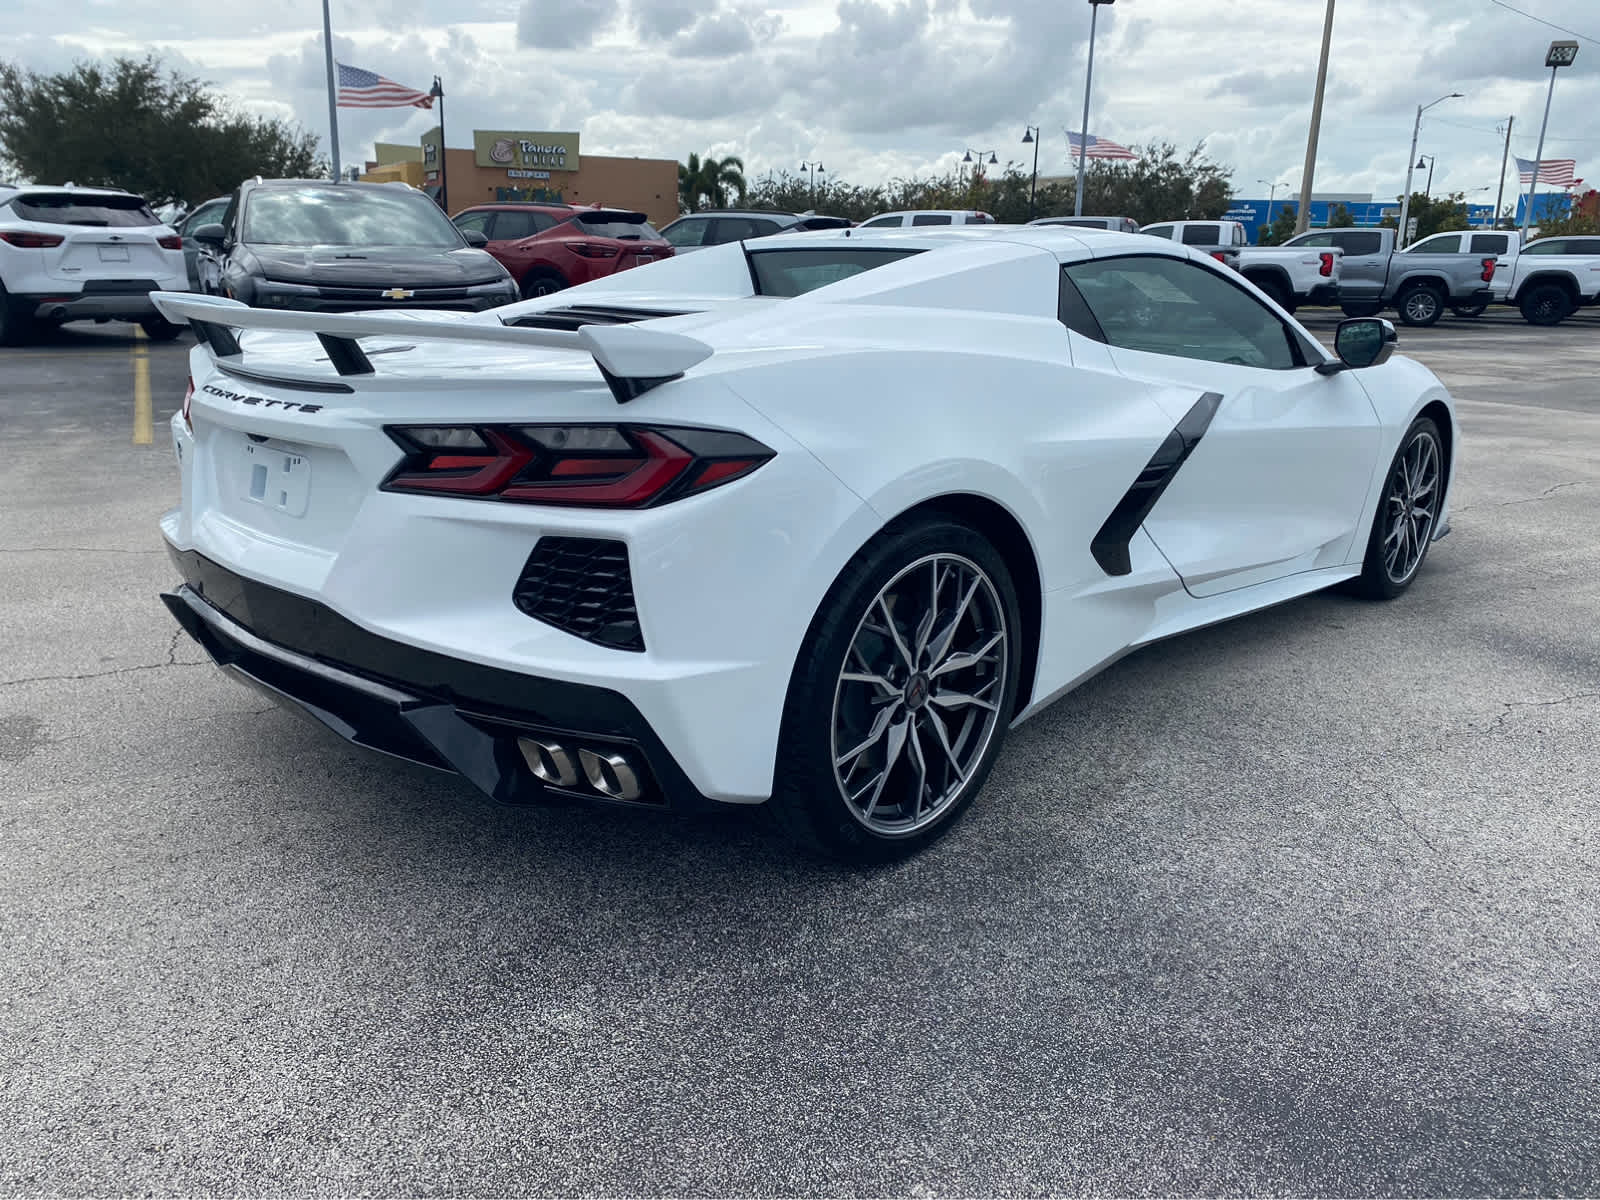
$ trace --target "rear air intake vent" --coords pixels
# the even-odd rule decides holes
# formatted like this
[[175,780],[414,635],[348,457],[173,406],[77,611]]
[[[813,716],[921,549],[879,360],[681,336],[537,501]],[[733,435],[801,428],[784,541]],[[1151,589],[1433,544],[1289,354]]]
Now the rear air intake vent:
[[537,543],[514,588],[513,601],[522,613],[594,643],[619,649],[641,651],[645,649],[636,609],[626,547],[621,541],[567,537],[544,537]]

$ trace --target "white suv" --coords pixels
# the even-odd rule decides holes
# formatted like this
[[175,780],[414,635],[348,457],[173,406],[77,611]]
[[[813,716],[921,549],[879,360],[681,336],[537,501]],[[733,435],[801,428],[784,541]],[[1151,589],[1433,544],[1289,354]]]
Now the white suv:
[[160,222],[140,196],[117,190],[68,186],[0,185],[0,343],[24,340],[38,325],[84,319],[137,321],[150,337],[163,341],[177,336],[183,329],[162,319],[148,298],[152,291],[189,291],[181,239],[175,231]]
[[866,229],[887,228],[902,228],[972,224],[992,224],[996,221],[989,213],[972,210],[907,210],[876,215],[861,224],[860,228]]

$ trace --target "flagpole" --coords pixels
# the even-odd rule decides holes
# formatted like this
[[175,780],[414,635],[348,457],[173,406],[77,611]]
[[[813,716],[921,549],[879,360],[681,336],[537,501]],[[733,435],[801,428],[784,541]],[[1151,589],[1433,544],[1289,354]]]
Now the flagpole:
[[332,162],[331,167],[333,181],[338,182],[342,176],[337,117],[337,89],[334,56],[331,39],[331,20],[328,0],[322,0],[328,103],[331,137]]

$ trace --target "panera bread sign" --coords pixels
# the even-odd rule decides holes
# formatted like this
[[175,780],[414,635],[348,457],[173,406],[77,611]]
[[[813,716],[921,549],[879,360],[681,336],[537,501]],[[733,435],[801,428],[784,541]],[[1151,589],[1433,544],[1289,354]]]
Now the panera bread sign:
[[492,131],[476,130],[474,134],[475,160],[478,166],[509,170],[574,171],[579,170],[579,134],[575,132],[562,133],[517,131]]

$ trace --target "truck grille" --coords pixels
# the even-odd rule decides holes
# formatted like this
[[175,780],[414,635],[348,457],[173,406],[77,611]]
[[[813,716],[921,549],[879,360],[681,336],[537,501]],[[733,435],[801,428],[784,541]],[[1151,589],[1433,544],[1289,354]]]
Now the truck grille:
[[524,614],[592,642],[614,648],[635,651],[645,650],[632,587],[626,544],[615,540],[568,537],[544,537],[536,544],[513,590],[513,602]]

